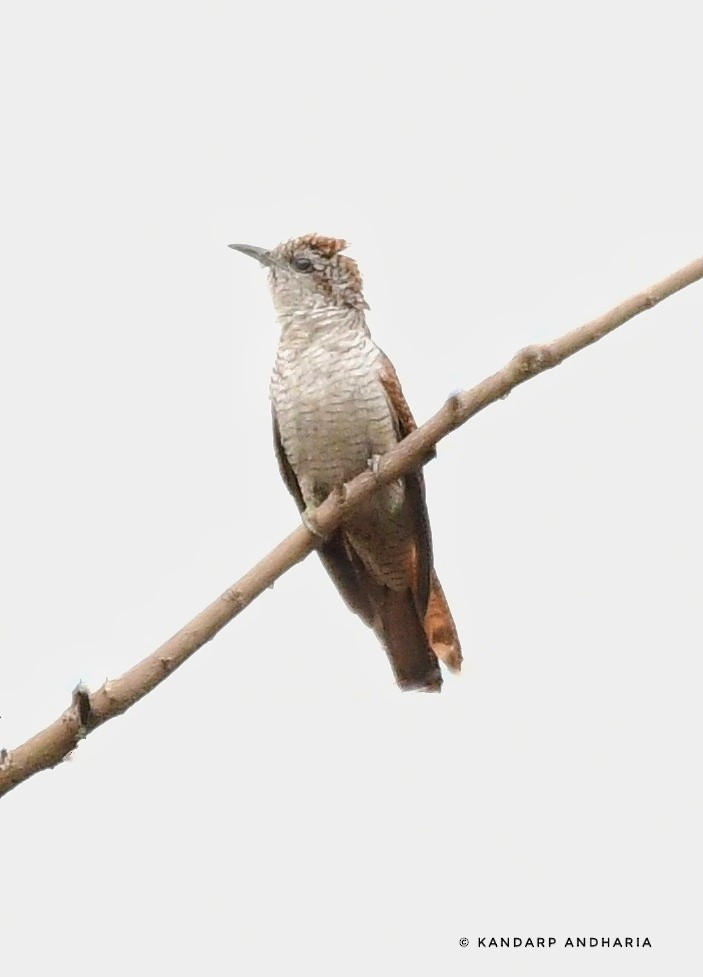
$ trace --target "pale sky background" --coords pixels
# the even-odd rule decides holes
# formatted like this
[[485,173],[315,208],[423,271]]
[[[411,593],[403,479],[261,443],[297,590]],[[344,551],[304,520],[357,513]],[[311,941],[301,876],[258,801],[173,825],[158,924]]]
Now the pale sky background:
[[[270,437],[268,381],[277,335],[264,273],[225,245],[232,240],[267,246],[310,230],[347,238],[364,275],[373,335],[394,361],[415,416],[424,421],[450,392],[476,384],[527,343],[558,336],[703,253],[700,18],[698,4],[346,4],[141,3],[4,3],[0,38],[2,247],[0,745],[15,746],[61,713],[79,679],[93,688],[134,664],[233,582],[297,524],[297,511],[278,477]],[[3,974],[235,974],[649,975],[700,973],[701,511],[701,387],[703,286],[698,284],[492,407],[442,444],[426,475],[437,562],[463,641],[468,667],[437,696],[400,695],[375,637],[345,609],[315,557],[296,567],[155,693],[89,738],[69,762],[22,785],[0,802],[0,968]],[[478,950],[476,939],[489,936],[649,936],[653,950]]]

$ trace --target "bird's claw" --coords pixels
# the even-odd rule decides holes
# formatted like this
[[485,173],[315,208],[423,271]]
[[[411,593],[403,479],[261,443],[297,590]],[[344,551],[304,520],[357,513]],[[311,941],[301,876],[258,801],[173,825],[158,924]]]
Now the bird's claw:
[[367,467],[372,473],[378,483],[379,477],[379,467],[382,455],[375,454],[371,454],[367,461]]

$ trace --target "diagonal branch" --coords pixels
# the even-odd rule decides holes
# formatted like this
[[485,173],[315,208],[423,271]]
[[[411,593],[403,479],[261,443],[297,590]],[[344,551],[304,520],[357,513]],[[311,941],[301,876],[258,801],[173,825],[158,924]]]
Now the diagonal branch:
[[[238,581],[158,649],[115,680],[107,681],[91,695],[82,685],[75,689],[70,707],[52,723],[13,751],[0,750],[0,797],[37,772],[55,766],[69,754],[87,734],[110,719],[121,714],[157,686],[285,572],[306,557],[315,546],[315,536],[301,525]],[[518,352],[501,370],[468,391],[450,397],[440,411],[381,459],[376,473],[365,472],[333,494],[313,513],[314,528],[325,537],[380,485],[387,484],[423,462],[435,444],[488,405],[506,396],[512,389],[600,339],[630,319],[703,277],[702,257],[639,294],[627,299],[603,316],[569,332],[550,343],[529,346]]]

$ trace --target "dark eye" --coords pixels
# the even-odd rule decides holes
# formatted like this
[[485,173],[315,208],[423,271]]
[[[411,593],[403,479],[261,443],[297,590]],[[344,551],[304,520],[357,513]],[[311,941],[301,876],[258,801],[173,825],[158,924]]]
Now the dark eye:
[[308,272],[313,268],[312,262],[309,258],[301,256],[293,257],[292,264],[295,269],[301,272]]

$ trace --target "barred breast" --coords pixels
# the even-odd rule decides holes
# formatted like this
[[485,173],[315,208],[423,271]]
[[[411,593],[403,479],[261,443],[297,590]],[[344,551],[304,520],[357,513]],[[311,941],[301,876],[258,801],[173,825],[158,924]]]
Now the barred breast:
[[368,335],[325,335],[303,347],[281,340],[271,383],[271,394],[284,451],[298,479],[307,505],[316,505],[335,486],[346,482],[365,469],[374,454],[381,455],[396,443],[396,435],[389,405],[378,375],[378,349]]

